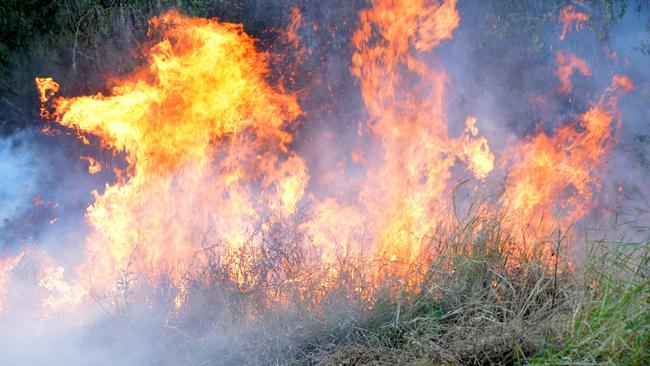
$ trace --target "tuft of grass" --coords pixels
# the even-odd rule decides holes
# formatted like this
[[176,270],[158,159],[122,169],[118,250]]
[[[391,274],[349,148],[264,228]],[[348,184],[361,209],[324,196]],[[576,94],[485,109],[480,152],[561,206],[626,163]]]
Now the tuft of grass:
[[583,364],[616,365],[650,365],[650,242],[631,243],[598,241],[588,256],[584,274],[584,282],[577,298],[572,316],[568,322],[560,345],[545,350],[532,360],[532,364],[564,365]]
[[[401,319],[396,323],[386,322],[391,332],[381,334],[390,338],[383,343],[400,348],[422,362],[434,362],[438,364],[509,364],[519,361],[525,361],[559,334],[562,323],[570,312],[570,297],[574,285],[570,279],[569,270],[564,261],[559,261],[560,273],[554,273],[554,268],[541,251],[527,254],[520,253],[508,231],[503,228],[498,217],[474,217],[433,238],[431,249],[436,254],[429,266],[424,280],[400,302]],[[398,307],[393,306],[395,314]]]

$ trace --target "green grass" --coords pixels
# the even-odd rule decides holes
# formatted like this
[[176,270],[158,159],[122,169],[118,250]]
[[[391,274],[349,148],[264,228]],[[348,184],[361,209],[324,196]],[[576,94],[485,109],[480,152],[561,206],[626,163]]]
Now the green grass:
[[650,365],[650,300],[649,257],[648,242],[633,244],[619,242],[606,246],[604,242],[598,242],[589,257],[584,275],[584,283],[578,298],[572,318],[567,323],[561,345],[543,351],[530,362],[534,364],[564,365],[575,364],[634,365]]

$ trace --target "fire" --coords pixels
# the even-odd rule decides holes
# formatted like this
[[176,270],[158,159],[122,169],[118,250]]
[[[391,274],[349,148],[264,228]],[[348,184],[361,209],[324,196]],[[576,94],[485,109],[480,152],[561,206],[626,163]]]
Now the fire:
[[39,93],[40,94],[39,99],[42,104],[46,102],[59,91],[60,87],[58,83],[57,83],[50,77],[43,78],[37,77],[35,80],[38,87]]
[[0,314],[7,310],[7,306],[4,301],[7,294],[7,284],[10,272],[17,266],[25,255],[25,251],[22,251],[16,255],[12,256],[11,255],[0,258]]
[[[490,212],[499,212],[510,220],[508,229],[541,241],[559,227],[564,228],[589,213],[605,156],[612,149],[615,130],[612,124],[619,120],[615,95],[635,87],[626,76],[615,76],[602,98],[568,124],[524,138],[496,156],[477,125],[481,120],[473,116],[456,120],[447,116],[445,94],[454,81],[430,52],[442,43],[451,41],[461,19],[454,0],[377,0],[359,14],[359,25],[353,35],[351,73],[358,83],[368,117],[362,130],[369,132],[370,145],[351,148],[348,159],[363,172],[363,177],[343,184],[349,191],[321,198],[309,191],[309,182],[343,179],[340,167],[313,178],[304,159],[293,148],[292,131],[302,113],[297,96],[268,81],[270,55],[259,50],[240,25],[184,16],[173,10],[150,20],[150,42],[143,67],[118,79],[107,95],[69,97],[55,96],[60,86],[50,78],[36,78],[43,116],[75,132],[85,144],[97,137],[103,149],[126,161],[126,168],[112,167],[116,180],[101,191],[93,191],[94,201],[85,214],[90,228],[81,263],[71,271],[48,261],[38,271],[38,285],[49,293],[42,305],[54,312],[79,306],[92,294],[108,294],[128,282],[120,274],[154,285],[168,279],[176,291],[172,305],[179,310],[188,298],[195,270],[212,258],[206,258],[206,238],[219,243],[217,257],[229,265],[226,277],[243,288],[255,285],[255,249],[264,249],[276,223],[292,222],[306,206],[312,218],[297,225],[305,237],[305,245],[322,272],[305,270],[304,276],[322,277],[319,288],[330,286],[328,279],[340,270],[331,265],[342,259],[361,258],[377,264],[367,268],[374,286],[394,274],[407,284],[419,280],[418,266],[425,266],[434,254],[427,250],[427,241],[439,225],[449,220],[455,208],[451,198],[457,178],[477,190],[489,184],[495,170],[508,170],[502,195],[490,202]],[[588,77],[592,73],[585,61],[570,53],[557,52],[557,73],[560,95],[571,92],[574,71]],[[304,19],[296,6],[285,39],[296,48],[296,58],[304,56],[298,34]],[[588,18],[569,6],[562,9],[563,39],[574,21],[577,27]],[[0,261],[0,297],[8,274],[21,257]],[[91,156],[81,156],[93,175],[103,166]],[[289,298],[275,288],[269,295],[285,305]],[[518,237],[512,245],[524,245]]]
[[42,288],[48,290],[49,294],[43,301],[44,308],[53,313],[50,316],[58,312],[73,308],[82,302],[88,294],[88,290],[76,281],[65,281],[64,276],[65,269],[60,266],[54,267],[46,266],[40,269],[40,274],[38,277],[38,285]]
[[494,155],[490,150],[488,142],[484,137],[477,137],[478,131],[475,117],[469,116],[466,121],[465,136],[462,145],[462,150],[459,154],[460,158],[468,164],[468,167],[476,178],[485,179],[489,173],[494,169]]
[[[47,102],[50,98],[58,92],[60,87],[51,77],[41,78],[36,77],[36,81],[37,87],[39,91],[39,99],[42,104]],[[40,114],[42,118],[47,119],[51,118],[48,110],[42,105],[40,109]],[[46,130],[46,128],[43,129]]]
[[564,40],[568,31],[570,31],[573,23],[576,31],[580,30],[582,24],[588,20],[588,16],[584,13],[576,11],[574,5],[569,5],[561,9],[559,17],[559,20],[563,27],[562,32],[560,36],[560,40]]
[[623,90],[627,92],[631,92],[634,88],[634,84],[630,79],[630,78],[624,75],[614,75],[612,78],[612,83],[611,83],[613,88],[619,87],[623,89]]
[[95,174],[102,170],[102,165],[91,156],[81,156],[80,159],[88,162],[88,172],[91,174]]
[[[593,192],[599,188],[598,174],[606,154],[613,146],[613,132],[612,123],[617,116],[616,97],[611,96],[609,101],[602,100],[577,118],[576,123],[559,127],[550,136],[541,130],[537,135],[525,138],[522,143],[511,149],[508,155],[514,156],[512,170],[502,199],[509,211],[516,216],[516,221],[519,226],[524,222],[528,231],[538,238],[542,238],[562,225],[568,226],[588,213],[593,197]],[[624,76],[615,76],[609,90],[620,84],[630,86],[629,79]]]
[[571,79],[570,79],[576,69],[582,76],[591,76],[591,72],[585,61],[572,54],[567,54],[559,51],[556,55],[558,64],[556,73],[561,85],[558,91],[563,94],[569,93],[572,90],[573,86]]
[[361,200],[373,217],[372,222],[376,224],[375,245],[384,259],[409,264],[421,259],[421,242],[436,223],[443,218],[449,207],[447,182],[451,176],[450,169],[458,159],[465,162],[477,178],[484,179],[491,170],[494,158],[485,139],[478,137],[474,119],[468,119],[468,133],[456,139],[449,136],[444,97],[446,86],[450,81],[445,69],[429,67],[414,51],[425,52],[452,38],[453,31],[458,27],[460,20],[455,0],[432,3],[424,1],[373,1],[373,7],[360,13],[361,24],[353,36],[355,51],[352,61],[352,73],[359,79],[364,102],[372,118],[369,127],[380,142],[383,161],[368,171],[368,183],[362,192]]
[[[121,79],[108,95],[52,99],[53,117],[59,124],[76,130],[82,139],[88,134],[99,136],[103,147],[126,156],[128,167],[117,174],[124,177],[101,193],[94,191],[95,201],[86,214],[92,230],[86,242],[86,258],[77,269],[77,276],[97,288],[109,290],[115,281],[115,269],[127,269],[147,274],[152,282],[168,274],[179,289],[187,288],[181,276],[200,250],[196,235],[209,232],[227,241],[226,255],[252,239],[247,234],[268,214],[293,215],[310,179],[304,160],[287,148],[293,137],[284,128],[301,113],[295,97],[277,91],[265,81],[267,56],[254,48],[253,39],[243,33],[241,26],[202,19],[190,19],[173,11],[151,20],[152,34],[158,32],[163,40],[151,46],[145,67]],[[373,118],[370,127],[383,153],[383,161],[366,161],[364,148],[353,151],[353,160],[368,167],[367,179],[358,202],[339,203],[336,199],[315,200],[314,219],[303,225],[325,264],[345,253],[367,253],[393,262],[403,271],[422,259],[419,244],[444,212],[451,167],[460,162],[479,180],[484,180],[493,168],[494,157],[485,138],[478,136],[475,117],[468,118],[465,132],[456,138],[448,135],[443,93],[449,78],[444,70],[431,68],[411,51],[425,52],[450,39],[460,20],[453,0],[432,5],[426,1],[375,2],[373,7],[361,13],[361,26],[354,35],[353,74],[359,78],[365,104]],[[44,103],[59,89],[52,79],[36,79]],[[301,21],[297,7],[287,37],[296,44],[295,30]],[[92,157],[81,157],[89,162],[90,173],[102,168]],[[361,232],[370,231],[370,249],[363,244]],[[238,279],[246,267],[233,268],[233,278]],[[407,80],[415,76],[419,80],[414,91]],[[176,306],[182,306],[185,291],[180,291]],[[42,284],[57,284],[59,271],[54,279]],[[378,42],[372,35],[374,31],[383,36]]]
[[290,13],[291,22],[286,33],[286,36],[290,43],[294,44],[298,49],[299,47],[300,40],[296,32],[302,23],[302,14],[298,6],[293,6]]
[[[254,40],[243,32],[241,26],[212,20],[187,18],[174,10],[151,20],[152,33],[159,33],[162,40],[150,46],[146,66],[119,81],[109,95],[53,99],[54,117],[61,125],[78,130],[80,135],[91,134],[98,136],[105,148],[125,154],[129,166],[122,173],[126,178],[124,182],[108,185],[103,193],[95,192],[95,202],[86,213],[92,231],[87,240],[85,259],[77,270],[79,276],[100,289],[109,290],[115,282],[115,270],[129,268],[140,273],[149,273],[152,281],[174,269],[183,270],[201,248],[195,235],[217,228],[213,234],[228,239],[233,249],[244,242],[246,232],[262,219],[265,212],[291,213],[302,196],[308,179],[304,162],[286,148],[293,138],[283,128],[301,113],[294,96],[278,92],[265,81],[267,55],[254,49]],[[46,96],[59,89],[51,79],[36,79],[41,94]],[[98,164],[88,158],[90,171],[99,169]],[[178,281],[181,272],[175,272],[170,275]]]

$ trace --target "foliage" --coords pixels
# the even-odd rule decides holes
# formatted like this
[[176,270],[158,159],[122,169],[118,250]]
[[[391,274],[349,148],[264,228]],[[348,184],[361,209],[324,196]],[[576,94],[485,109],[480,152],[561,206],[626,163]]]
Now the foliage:
[[[422,267],[412,267],[405,273],[398,263],[342,256],[324,267],[313,262],[309,238],[300,234],[300,222],[269,225],[269,229],[295,233],[291,235],[268,235],[272,239],[260,247],[243,246],[239,252],[228,256],[219,253],[220,244],[206,242],[203,254],[208,257],[201,276],[189,284],[188,302],[177,311],[173,306],[176,293],[161,291],[166,286],[144,289],[123,288],[115,297],[120,305],[111,311],[107,326],[118,324],[144,334],[162,331],[160,350],[168,358],[155,361],[161,364],[267,364],[271,363],[286,364],[401,364],[407,362],[430,362],[460,364],[510,363],[527,359],[546,347],[560,344],[562,324],[572,313],[576,288],[571,272],[563,260],[556,261],[540,252],[522,253],[496,217],[482,216],[443,225],[431,236],[424,256],[433,258]],[[245,278],[233,278],[232,268],[248,267]],[[411,280],[420,273],[420,281]],[[377,284],[374,278],[384,278]]]

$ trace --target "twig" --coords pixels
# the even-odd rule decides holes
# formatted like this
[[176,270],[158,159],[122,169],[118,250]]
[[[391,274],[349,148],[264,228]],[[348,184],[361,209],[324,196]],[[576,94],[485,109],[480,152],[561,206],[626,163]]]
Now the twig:
[[398,293],[398,301],[396,315],[395,323],[395,327],[398,327],[399,325],[400,314],[401,310],[402,298],[402,284],[400,280],[400,285]]
[[559,261],[559,257],[562,237],[561,236],[561,230],[562,229],[558,228],[558,238],[556,246],[555,254],[554,273],[553,283],[552,296],[551,309],[554,309],[555,305],[556,292],[557,284],[557,274]]

